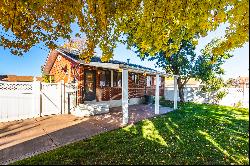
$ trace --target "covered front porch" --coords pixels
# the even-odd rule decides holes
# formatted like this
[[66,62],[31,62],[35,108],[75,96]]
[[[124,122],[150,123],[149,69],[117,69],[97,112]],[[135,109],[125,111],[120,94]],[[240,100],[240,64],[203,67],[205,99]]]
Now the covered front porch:
[[[83,72],[83,93],[81,93],[83,97],[83,103],[80,103],[76,115],[84,116],[85,115],[94,115],[100,113],[107,113],[111,107],[121,106],[120,108],[122,111],[122,123],[127,125],[129,117],[128,108],[129,105],[142,103],[144,96],[147,95],[155,96],[154,109],[154,114],[160,114],[160,107],[159,102],[160,96],[164,96],[164,79],[168,74],[151,69],[147,68],[139,68],[126,64],[99,63],[91,62],[87,64],[83,64],[81,65],[86,66]],[[177,107],[177,83],[176,85],[177,76],[174,76],[175,84],[175,96],[174,109],[178,108]],[[110,72],[110,76],[105,78],[105,74],[103,78],[109,82],[102,84],[102,76],[99,74],[106,71]],[[120,73],[120,80],[116,80],[116,86],[114,86],[114,78],[115,72]],[[100,97],[97,96],[102,92]],[[103,87],[101,85],[109,85]],[[147,78],[153,78],[153,81],[150,79]],[[148,86],[148,79],[150,84]],[[104,91],[104,95],[102,94]]]

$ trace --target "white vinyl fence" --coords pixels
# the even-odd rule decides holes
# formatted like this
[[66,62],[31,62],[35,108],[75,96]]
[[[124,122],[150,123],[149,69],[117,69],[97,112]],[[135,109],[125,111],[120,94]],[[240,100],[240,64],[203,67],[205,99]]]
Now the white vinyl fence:
[[70,113],[70,110],[76,106],[77,86],[76,84],[64,84],[63,82],[55,83],[42,83],[38,81],[30,82],[6,82],[0,81],[0,122],[3,122],[17,120],[31,118],[47,115],[61,114],[65,114]]
[[[243,107],[249,108],[249,88],[244,88],[246,89],[240,88],[227,88],[223,89],[225,90],[229,93],[218,103],[221,105],[229,106],[233,106],[237,104],[239,102],[241,102]],[[205,93],[203,93],[200,91],[201,87],[185,87],[184,90],[184,97],[185,101],[190,101],[200,103],[208,103],[210,102]],[[165,91],[164,96],[166,100],[170,100],[173,101],[174,92],[174,88],[170,86],[169,87],[165,87]],[[178,94],[178,101],[180,100]]]
[[228,93],[225,98],[224,98],[218,103],[221,105],[235,106],[238,102],[241,102],[242,106],[248,108],[249,108],[249,88],[244,88],[246,89],[240,88],[227,88],[225,89]]

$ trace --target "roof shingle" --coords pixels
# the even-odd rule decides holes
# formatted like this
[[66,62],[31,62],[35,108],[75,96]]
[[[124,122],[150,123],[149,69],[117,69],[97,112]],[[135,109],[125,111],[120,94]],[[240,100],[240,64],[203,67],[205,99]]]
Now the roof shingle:
[[[107,63],[117,64],[121,64],[128,65],[128,66],[137,68],[142,69],[154,71],[158,71],[157,70],[146,67],[139,65],[130,63],[122,62],[123,61],[114,60],[112,59],[107,62],[102,62],[100,57],[95,56],[91,58],[91,62]],[[70,53],[64,49],[62,48],[58,48],[57,50],[74,59],[75,60],[80,61],[79,56],[75,54],[71,53]]]

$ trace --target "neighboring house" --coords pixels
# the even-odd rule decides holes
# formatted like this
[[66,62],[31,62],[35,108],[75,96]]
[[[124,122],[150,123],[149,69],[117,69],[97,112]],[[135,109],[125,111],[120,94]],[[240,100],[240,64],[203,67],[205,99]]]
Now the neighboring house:
[[40,81],[42,81],[42,77],[26,76],[9,75],[0,75],[0,81],[15,82],[31,82],[35,80]]
[[[121,106],[122,90],[122,74],[121,72],[123,68],[127,68],[129,72],[128,79],[128,83],[129,103],[132,104],[140,103],[143,99],[145,95],[155,95],[155,78],[157,71],[149,68],[138,65],[123,62],[115,60],[111,60],[105,63],[101,61],[99,57],[93,57],[90,63],[84,63],[84,61],[80,60],[76,54],[69,52],[62,48],[58,48],[50,52],[43,67],[43,74],[52,77],[55,83],[63,79],[65,83],[78,83],[78,103],[85,103],[89,101],[95,102],[102,101],[111,101],[118,102]],[[164,96],[164,76],[161,72],[160,79],[160,96]]]
[[243,87],[249,88],[249,77],[244,77],[240,76],[236,78],[229,78],[228,81],[227,81],[230,86],[237,88],[245,88]]
[[239,87],[242,88],[245,86],[247,88],[249,88],[249,77],[245,77],[239,76],[237,79],[239,83]]

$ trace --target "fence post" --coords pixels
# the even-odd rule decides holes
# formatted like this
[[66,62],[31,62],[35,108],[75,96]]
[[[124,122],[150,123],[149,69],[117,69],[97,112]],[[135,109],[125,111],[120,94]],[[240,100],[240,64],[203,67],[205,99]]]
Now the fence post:
[[245,99],[245,95],[246,83],[243,83],[243,101]]
[[75,95],[76,103],[75,103],[77,107],[78,103],[78,81],[75,85]]
[[61,114],[65,113],[64,105],[65,107],[64,103],[65,105],[65,98],[64,100],[65,95],[64,92],[65,94],[64,85],[64,80],[61,80],[60,83],[60,108]]
[[64,82],[63,84],[63,109],[65,114],[66,112],[66,107],[65,109],[66,102],[65,104],[66,100],[66,92],[65,87],[66,89],[65,84]]
[[37,113],[38,115],[37,110],[39,111],[39,116],[41,116],[42,112],[42,103],[41,105],[42,101],[41,94],[40,95],[41,91],[41,82],[39,81],[34,81],[32,85],[33,85],[33,89],[31,90],[33,90],[34,100],[34,114],[36,117]]
[[70,93],[67,93],[68,98],[67,103],[68,109],[67,107],[68,111],[68,114],[70,114],[70,101],[71,103],[70,98]]
[[164,77],[164,82],[163,86],[164,92],[164,99],[167,99],[167,87],[165,85],[166,81],[166,77],[164,75],[163,79]]

